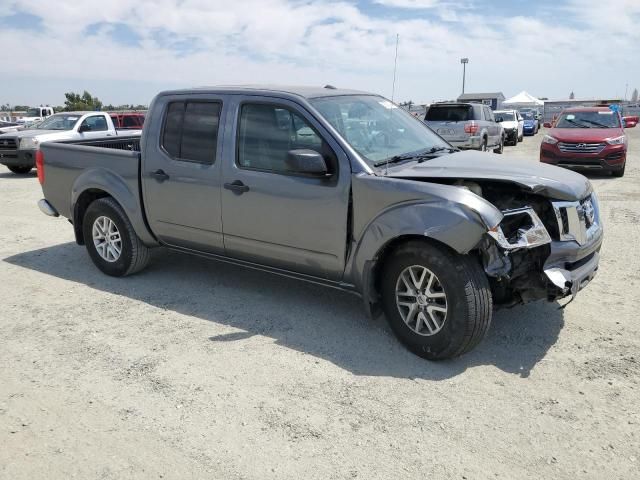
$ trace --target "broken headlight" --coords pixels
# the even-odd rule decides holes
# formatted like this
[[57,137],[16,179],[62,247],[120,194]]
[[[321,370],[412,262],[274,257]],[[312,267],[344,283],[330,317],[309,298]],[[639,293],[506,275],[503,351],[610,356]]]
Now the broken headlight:
[[503,211],[504,218],[499,225],[489,230],[488,234],[497,242],[499,246],[506,250],[512,250],[522,248],[531,248],[543,245],[551,242],[551,238],[547,230],[539,217],[533,209],[529,207]]

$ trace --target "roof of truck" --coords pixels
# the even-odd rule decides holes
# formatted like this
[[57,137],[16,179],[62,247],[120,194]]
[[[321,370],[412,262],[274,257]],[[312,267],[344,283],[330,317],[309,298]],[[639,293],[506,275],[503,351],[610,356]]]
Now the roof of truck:
[[369,92],[347,89],[337,88],[329,85],[325,86],[293,86],[271,85],[226,85],[224,86],[208,86],[166,91],[160,93],[160,95],[176,94],[201,93],[253,94],[258,95],[267,95],[275,93],[293,95],[306,98],[312,98],[347,95],[375,95]]

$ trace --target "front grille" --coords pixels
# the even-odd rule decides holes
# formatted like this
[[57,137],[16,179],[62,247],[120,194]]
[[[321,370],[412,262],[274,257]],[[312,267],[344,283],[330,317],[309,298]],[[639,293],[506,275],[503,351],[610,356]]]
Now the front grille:
[[1,138],[0,141],[0,150],[13,150],[17,149],[17,139],[15,138]]
[[553,207],[555,212],[561,241],[575,241],[581,245],[588,243],[600,231],[601,227],[598,203],[596,194],[592,194],[579,202],[552,202]]
[[603,143],[577,143],[559,142],[558,145],[559,150],[564,153],[582,153],[595,154],[599,153],[607,146]]

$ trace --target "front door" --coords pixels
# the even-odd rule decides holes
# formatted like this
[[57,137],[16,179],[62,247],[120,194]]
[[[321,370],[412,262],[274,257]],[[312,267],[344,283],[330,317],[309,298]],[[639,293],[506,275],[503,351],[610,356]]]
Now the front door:
[[222,97],[209,95],[194,95],[188,97],[178,95],[161,97],[155,107],[164,113],[152,117],[152,122],[144,127],[151,133],[145,137],[142,172],[145,206],[152,231],[166,244],[196,250],[219,254],[224,253],[220,201],[221,154],[222,150],[222,127],[225,107]]
[[[348,158],[326,131],[310,114],[293,102],[260,97],[237,97],[233,107],[235,129],[230,128],[224,142],[234,146],[225,150],[222,198],[222,211],[226,254],[233,257],[286,270],[334,280],[341,280],[345,264],[350,178],[351,173]],[[310,149],[322,153],[330,173],[324,178],[297,175],[287,168],[287,152],[295,149]],[[230,132],[237,129],[237,135]]]

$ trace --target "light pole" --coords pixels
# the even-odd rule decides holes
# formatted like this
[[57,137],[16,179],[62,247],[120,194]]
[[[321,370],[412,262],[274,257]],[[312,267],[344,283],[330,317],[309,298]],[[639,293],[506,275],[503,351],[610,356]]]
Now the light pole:
[[466,64],[470,63],[468,58],[461,58],[461,60],[460,61],[463,66],[463,73],[462,88],[462,92],[463,96],[465,92],[465,86],[466,68]]

